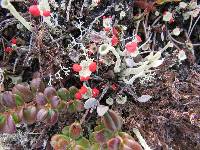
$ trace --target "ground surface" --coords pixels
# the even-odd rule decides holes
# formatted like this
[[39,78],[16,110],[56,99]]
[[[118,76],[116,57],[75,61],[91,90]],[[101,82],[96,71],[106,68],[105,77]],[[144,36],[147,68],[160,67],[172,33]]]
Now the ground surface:
[[[111,107],[122,115],[124,121],[123,130],[130,133],[134,136],[132,128],[138,128],[150,147],[156,150],[165,150],[169,149],[180,150],[199,150],[200,148],[200,61],[200,46],[195,46],[191,52],[186,45],[176,43],[180,48],[186,51],[187,59],[180,64],[174,61],[177,54],[176,50],[169,52],[170,55],[165,54],[165,60],[159,69],[154,79],[143,84],[139,81],[135,81],[132,86],[128,86],[118,83],[117,76],[109,78],[106,73],[113,67],[101,68],[101,72],[100,76],[104,80],[91,82],[91,85],[97,85],[101,86],[107,83],[111,85],[115,82],[128,96],[128,100],[124,105],[114,104]],[[13,86],[14,77],[18,79],[18,82],[30,82],[34,73],[38,71],[43,74],[44,80],[48,83],[49,77],[49,73],[55,73],[60,63],[64,66],[72,66],[74,60],[76,55],[76,50],[70,55],[62,53],[70,42],[69,34],[72,34],[75,38],[80,35],[80,31],[72,24],[76,21],[82,6],[82,2],[74,0],[72,3],[70,13],[70,21],[66,22],[66,17],[65,10],[58,8],[54,9],[59,15],[58,20],[58,24],[63,27],[57,27],[55,31],[49,28],[38,19],[31,18],[27,12],[27,8],[33,1],[19,2],[13,2],[14,5],[25,18],[34,22],[34,34],[25,30],[20,30],[16,28],[18,23],[10,14],[9,16],[7,10],[0,8],[0,67],[7,70],[7,77],[4,81],[4,88],[2,91],[11,89]],[[0,138],[1,142],[5,149],[18,150],[39,149],[37,150],[47,149],[51,149],[49,142],[52,135],[61,131],[62,127],[80,119],[83,114],[61,114],[58,121],[55,125],[50,127],[42,123],[36,123],[32,125],[20,125],[16,134],[12,135],[3,134]],[[109,1],[103,0],[98,7],[92,10],[84,8],[81,20],[85,22],[84,26],[89,26],[94,19],[104,12],[107,6],[116,5],[120,3],[116,0]],[[124,5],[128,5],[132,7],[125,18],[119,21],[119,24],[123,24],[128,28],[126,32],[131,32],[135,29],[134,22],[131,22],[134,13],[138,13],[138,7],[130,2],[125,0],[119,1]],[[73,85],[80,87],[81,85],[77,77],[72,73],[60,81],[53,83],[57,88],[61,86],[69,87]],[[17,37],[17,51],[21,53],[13,52],[6,59],[3,50],[5,43],[9,46],[9,42],[13,37]],[[190,20],[185,21],[180,17],[177,16],[174,24],[168,25],[169,30],[177,26],[181,27],[185,32],[190,27]],[[200,21],[198,21],[190,38],[192,43],[200,43]],[[154,96],[151,100],[145,103],[140,103],[133,97],[145,94]],[[168,3],[170,4],[159,5],[154,8],[161,12],[169,8],[174,9],[177,3]],[[91,126],[95,123],[95,115],[92,115],[85,119],[88,120],[84,125],[86,131],[88,124]],[[105,99],[118,92],[109,89],[101,101],[106,104]],[[119,18],[119,12],[114,12],[112,7],[104,15],[114,15]],[[163,46],[166,42],[157,37],[155,47]],[[152,11],[149,15],[148,25],[151,25],[155,21],[155,16],[151,15]],[[183,32],[177,39],[183,43],[187,40]],[[144,32],[142,28],[139,28],[139,34],[143,37]],[[151,31],[156,32],[160,35],[160,31]],[[66,6],[69,4],[66,1]],[[38,52],[41,55],[38,57]],[[96,27],[98,31],[98,25]],[[58,62],[55,61],[57,58]]]

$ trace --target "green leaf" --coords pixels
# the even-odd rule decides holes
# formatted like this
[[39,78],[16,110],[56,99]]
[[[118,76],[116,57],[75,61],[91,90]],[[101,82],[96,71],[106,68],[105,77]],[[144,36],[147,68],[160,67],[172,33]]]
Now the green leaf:
[[69,98],[70,100],[70,95],[69,91],[65,88],[60,88],[57,92],[57,94],[62,100],[67,101]]
[[92,133],[91,132],[89,136],[89,140],[92,144],[93,143],[97,142],[95,141],[94,132],[93,132]]
[[76,140],[76,144],[82,146],[82,147],[88,149],[86,148],[90,148],[90,144],[89,140],[85,139],[87,138],[81,137],[83,138],[78,138],[80,139]]
[[72,104],[69,104],[68,110],[71,114],[72,113],[76,112],[76,107],[74,103],[70,103]]
[[[91,146],[91,150],[99,150],[100,149],[100,145],[96,143]],[[106,148],[105,150],[107,150]]]
[[16,105],[19,106],[23,105],[24,103],[23,99],[20,95],[14,94]]
[[48,116],[50,116],[54,113],[52,109],[48,109]]
[[94,128],[94,131],[99,131],[105,128],[102,124],[99,125]]
[[84,106],[83,102],[82,102],[78,100],[74,100],[74,102],[73,102],[75,106],[75,111],[78,111],[79,112],[84,110]]
[[62,134],[60,134],[60,136],[69,142],[73,140],[69,137]]
[[73,86],[69,88],[70,98],[70,99],[74,99],[75,98],[75,94],[79,91],[78,90],[76,87]]
[[105,128],[106,129],[102,129],[104,130],[104,134],[106,138],[106,139],[110,139],[115,133],[116,132],[111,132],[111,131]]
[[65,103],[62,101],[61,100],[58,106],[57,105],[57,110],[60,111],[61,111],[66,108],[66,103]]
[[12,117],[14,121],[15,124],[16,122],[16,124],[20,122],[21,120],[19,116],[17,115],[19,114],[14,113],[13,112]]
[[0,114],[0,128],[3,127],[4,123],[5,125],[6,117],[5,116]]
[[34,105],[30,105],[23,108],[23,118],[24,122],[28,124],[32,124],[36,121],[37,109]]
[[104,128],[104,129],[97,131],[96,131],[92,133],[93,135],[94,136],[90,138],[94,138],[91,140],[95,141],[92,143],[96,142],[94,143],[99,143],[100,144],[104,143],[110,139],[113,135],[114,134],[116,134],[114,132],[110,132],[110,131]]
[[65,126],[62,130],[62,134],[63,134],[67,136],[69,136],[69,126]]

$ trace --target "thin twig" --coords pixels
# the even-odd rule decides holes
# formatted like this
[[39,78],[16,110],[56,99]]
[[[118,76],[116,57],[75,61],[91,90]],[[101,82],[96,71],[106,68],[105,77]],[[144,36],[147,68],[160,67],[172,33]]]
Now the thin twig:
[[137,21],[137,22],[135,34],[139,33],[138,32],[139,27],[141,20]]
[[[186,45],[186,44],[177,40],[172,37],[170,33],[168,33],[168,36],[171,38],[169,39],[173,39],[171,40],[181,45]],[[196,44],[191,43],[193,47],[194,46],[200,46],[200,43],[194,43]]]
[[151,26],[154,27],[155,24],[160,20],[162,16],[159,16],[152,24]]
[[152,35],[151,33],[149,37],[146,41],[146,42],[141,45],[138,49],[139,50],[145,45],[149,42],[152,36]]
[[194,28],[199,20],[200,19],[200,15],[199,15],[194,24],[189,34],[189,39],[191,35],[194,29]]
[[16,58],[15,61],[13,69],[13,74],[15,74],[16,66],[19,60],[19,58]]
[[86,117],[90,111],[90,109],[87,109],[85,113],[81,119],[80,122],[80,124],[84,124],[83,123],[86,119]]
[[192,16],[191,16],[189,28],[187,33],[189,34],[192,26],[193,18]]
[[145,39],[147,39],[148,38],[147,31],[144,21],[142,21],[143,26],[145,35]]
[[154,32],[153,40],[152,47],[152,51],[154,51],[156,42],[156,32]]

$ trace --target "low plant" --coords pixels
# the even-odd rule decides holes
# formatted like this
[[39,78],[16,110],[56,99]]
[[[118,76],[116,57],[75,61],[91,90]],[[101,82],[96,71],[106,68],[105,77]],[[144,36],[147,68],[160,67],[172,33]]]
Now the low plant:
[[100,119],[97,123],[97,126],[95,127],[93,132],[88,135],[89,137],[88,139],[83,136],[83,130],[80,123],[76,122],[75,122],[69,126],[64,127],[61,134],[55,134],[51,139],[51,144],[55,150],[60,150],[64,149],[71,150],[98,150],[102,149],[113,150],[142,150],[142,148],[138,142],[136,142],[132,136],[126,133],[121,131],[122,123],[122,119],[117,113],[112,110],[108,110]]
[[[59,129],[63,127],[63,121],[68,122],[72,118],[74,123],[63,128],[62,133],[52,136],[52,133],[42,133],[41,137],[47,134],[51,136],[51,144],[54,149],[59,150],[65,149],[74,150],[138,150],[142,149],[140,145],[146,150],[150,150],[145,141],[137,129],[132,129],[140,143],[139,145],[131,135],[122,131],[122,118],[111,109],[118,109],[122,113],[128,128],[135,126],[153,131],[147,126],[151,121],[151,127],[155,124],[154,117],[158,115],[158,111],[150,111],[166,107],[167,114],[172,111],[166,106],[168,98],[171,102],[191,96],[192,95],[182,96],[176,88],[179,82],[184,81],[184,87],[196,86],[196,80],[186,84],[188,75],[179,81],[179,77],[182,73],[183,64],[187,66],[186,70],[190,68],[190,64],[194,64],[197,54],[194,48],[200,45],[194,42],[200,38],[192,35],[195,31],[200,18],[200,5],[194,0],[189,2],[178,0],[140,0],[130,1],[86,0],[78,2],[72,0],[66,1],[44,0],[16,3],[11,0],[1,0],[1,5],[5,10],[6,15],[1,17],[0,38],[0,56],[3,60],[0,66],[0,133],[15,133],[18,124],[33,124],[38,122],[42,125],[54,126],[57,121]],[[158,136],[153,132],[149,138],[152,148],[156,139],[159,147],[164,143],[171,145],[172,138],[164,132]],[[191,123],[195,125],[197,121],[196,112],[190,113],[190,107],[187,108]],[[165,114],[156,121],[161,128],[166,126],[164,119]],[[29,75],[38,71],[41,76],[32,79]],[[31,32],[24,32],[18,21]],[[47,147],[48,135],[44,142],[43,148]],[[78,87],[63,88],[69,85],[75,85]],[[30,84],[21,83],[21,81],[30,82]],[[150,107],[152,103],[159,107]],[[75,114],[67,119],[68,114]],[[81,120],[74,122],[74,117]],[[95,119],[91,122],[87,120],[91,118]],[[167,82],[168,74],[171,79]],[[61,115],[64,119],[58,120]],[[156,102],[162,101],[162,105]],[[87,131],[83,130],[89,126]],[[0,11],[0,15],[5,13]],[[197,87],[194,91],[199,91]],[[4,91],[12,88],[10,91]],[[188,25],[187,20],[190,20]]]
[[[65,112],[74,113],[78,111],[82,111],[84,108],[88,109],[92,109],[92,104],[86,104],[90,101],[86,101],[85,106],[80,100],[76,99],[76,94],[84,90],[83,87],[79,90],[75,87],[70,87],[69,89],[61,88],[56,91],[55,87],[49,86],[45,88],[45,86],[41,78],[36,78],[31,81],[30,85],[20,84],[16,84],[12,89],[12,91],[6,91],[1,94],[0,104],[2,105],[1,109],[0,118],[0,131],[4,133],[14,133],[16,130],[16,124],[24,123],[28,124],[32,124],[36,122],[43,122],[49,125],[53,125],[57,122],[58,118],[60,112]],[[97,107],[97,112],[100,111],[102,112],[98,113],[100,117],[97,121],[97,126],[95,127],[93,132],[88,135],[88,139],[83,136],[84,131],[81,126],[81,123],[75,122],[69,126],[64,127],[61,134],[55,134],[51,139],[51,144],[54,149],[59,150],[65,149],[74,150],[85,150],[90,149],[94,150],[103,149],[113,150],[120,149],[124,150],[129,149],[142,149],[140,145],[135,141],[133,137],[126,133],[121,131],[122,123],[122,119],[117,113],[112,110],[109,110],[107,106],[100,105],[96,105],[93,107]],[[97,104],[97,99],[93,98]],[[86,108],[86,105],[89,105],[89,108]]]
[[12,89],[12,91],[6,91],[1,94],[0,105],[1,103],[0,124],[0,131],[6,133],[14,133],[16,130],[16,124],[22,123],[32,124],[36,122],[44,122],[51,125],[55,124],[58,120],[59,112],[67,111],[71,113],[83,110],[83,103],[75,98],[75,95],[78,90],[76,87],[70,87],[69,89],[61,88],[57,90],[53,87],[49,86],[45,88],[43,81],[39,78],[36,78],[31,81],[30,85],[16,84]]

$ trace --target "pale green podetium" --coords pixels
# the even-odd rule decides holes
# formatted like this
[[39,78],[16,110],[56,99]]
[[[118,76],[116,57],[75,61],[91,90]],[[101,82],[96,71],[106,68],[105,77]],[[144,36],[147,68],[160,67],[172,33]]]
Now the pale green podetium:
[[30,31],[32,31],[32,27],[30,23],[25,20],[16,10],[12,4],[11,4],[9,0],[2,0],[1,3],[2,8],[8,9],[13,16],[18,20]]

